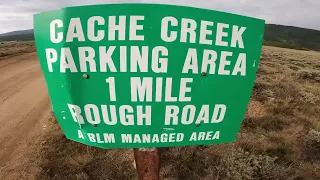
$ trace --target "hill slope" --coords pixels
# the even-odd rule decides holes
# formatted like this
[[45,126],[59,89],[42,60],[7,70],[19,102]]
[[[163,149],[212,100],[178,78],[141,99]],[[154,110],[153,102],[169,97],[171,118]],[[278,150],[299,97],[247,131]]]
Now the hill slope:
[[21,41],[32,40],[34,39],[33,29],[28,29],[30,30],[23,30],[10,32],[2,34],[0,34],[0,41],[19,41],[17,40]]
[[26,30],[14,31],[2,34],[0,34],[0,37],[11,36],[24,35],[28,35],[33,34],[33,29],[28,29],[30,30]]
[[[264,44],[266,45],[282,47],[297,49],[304,49],[320,51],[320,31],[290,26],[277,25],[273,24],[266,24],[265,29]],[[3,34],[0,34],[0,41],[28,40],[34,40],[33,30],[31,29],[29,30],[15,31]]]
[[296,27],[279,25],[269,24],[268,23],[265,27],[264,44],[267,45],[283,47],[297,49],[306,49],[320,51],[320,31]]

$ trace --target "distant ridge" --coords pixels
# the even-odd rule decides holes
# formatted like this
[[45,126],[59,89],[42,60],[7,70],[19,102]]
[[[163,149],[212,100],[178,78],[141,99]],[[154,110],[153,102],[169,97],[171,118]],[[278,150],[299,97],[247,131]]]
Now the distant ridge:
[[[297,49],[312,50],[320,51],[320,31],[310,29],[291,26],[278,25],[274,24],[266,24],[265,29],[264,44],[267,45],[281,47]],[[33,29],[28,30],[15,31],[7,33],[0,34],[0,41],[17,41],[34,40]]]
[[264,44],[267,45],[282,47],[289,48],[298,49],[313,50],[320,51],[320,31],[316,30],[297,27],[280,25],[270,24],[266,24],[265,29]]
[[14,31],[2,34],[0,34],[0,41],[21,41],[34,40],[34,36],[33,29],[27,29],[29,30],[24,30]]

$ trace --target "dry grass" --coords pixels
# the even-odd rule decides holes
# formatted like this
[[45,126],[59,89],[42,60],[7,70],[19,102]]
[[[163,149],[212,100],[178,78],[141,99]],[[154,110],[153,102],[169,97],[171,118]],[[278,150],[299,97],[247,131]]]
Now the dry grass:
[[19,55],[25,53],[31,52],[35,52],[36,51],[34,41],[22,41],[20,42],[0,42],[0,60],[3,59],[13,56]]
[[112,180],[133,179],[137,176],[132,165],[133,159],[133,151],[124,149],[112,150],[106,150],[87,146],[82,144],[67,140],[53,117],[48,124],[49,133],[38,142],[39,146],[36,154],[33,158],[36,160],[41,172],[37,175],[37,179],[46,180],[66,180],[64,179],[73,180],[89,180],[93,179],[102,180],[108,179]]
[[[320,122],[319,118],[320,110],[320,53],[308,51],[300,51],[271,47],[264,47],[261,61],[249,108],[238,137],[235,143],[218,145],[190,147],[168,148],[162,149],[162,161],[161,178],[167,180],[214,180],[218,179],[229,180],[255,179],[266,180],[285,180],[289,179],[304,180],[320,179]],[[82,145],[65,139],[57,124],[52,121],[50,127],[52,126],[52,132],[47,135],[41,143],[37,156],[40,157],[39,166],[42,170],[37,179],[76,179],[80,180],[93,179],[104,179],[117,180],[136,179],[135,171],[132,165],[133,160],[132,151],[127,149],[111,150],[103,150]]]

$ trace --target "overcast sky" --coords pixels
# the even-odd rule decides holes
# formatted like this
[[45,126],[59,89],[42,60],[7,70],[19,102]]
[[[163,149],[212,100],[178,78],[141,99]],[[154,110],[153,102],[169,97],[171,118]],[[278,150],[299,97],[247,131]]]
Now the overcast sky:
[[197,7],[216,10],[224,11],[258,18],[265,19],[267,23],[290,25],[320,30],[320,0],[0,0],[0,33],[17,30],[28,29],[33,28],[33,14],[44,11],[57,9],[69,6],[85,5],[92,4],[123,3],[127,2],[146,3],[176,4],[180,5]]

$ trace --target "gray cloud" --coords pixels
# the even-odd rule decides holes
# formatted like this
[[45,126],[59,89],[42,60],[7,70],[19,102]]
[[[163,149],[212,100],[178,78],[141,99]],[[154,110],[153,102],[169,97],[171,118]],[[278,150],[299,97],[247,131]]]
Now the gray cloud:
[[31,29],[33,26],[33,14],[44,11],[57,9],[70,6],[95,4],[136,2],[137,3],[152,3],[171,4],[189,6],[224,11],[249,16],[265,19],[267,23],[271,23],[289,25],[303,27],[320,30],[320,15],[319,10],[320,4],[320,0],[267,0],[269,1],[261,0],[225,0],[221,1],[201,0],[41,0],[1,0],[0,5],[0,33],[16,30],[25,29]]

